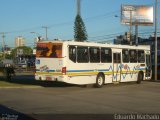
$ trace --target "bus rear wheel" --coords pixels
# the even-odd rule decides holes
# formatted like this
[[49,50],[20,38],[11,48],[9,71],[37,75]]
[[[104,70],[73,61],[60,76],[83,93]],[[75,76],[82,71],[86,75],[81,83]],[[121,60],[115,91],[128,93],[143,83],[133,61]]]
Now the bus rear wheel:
[[95,87],[100,88],[103,86],[104,82],[104,76],[102,74],[98,74],[96,80],[96,82]]
[[140,82],[143,81],[143,73],[141,72],[138,73],[137,84],[138,84],[142,83]]

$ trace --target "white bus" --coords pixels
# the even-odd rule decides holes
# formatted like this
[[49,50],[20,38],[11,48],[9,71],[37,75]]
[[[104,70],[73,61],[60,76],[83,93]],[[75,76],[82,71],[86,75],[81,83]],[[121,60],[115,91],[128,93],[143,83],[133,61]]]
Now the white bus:
[[143,46],[118,45],[86,42],[62,41],[43,41],[37,43],[36,60],[36,67],[35,78],[36,80],[59,81],[74,84],[80,85],[95,84],[96,87],[102,87],[103,84],[124,82],[135,81],[140,84],[142,80],[147,80],[151,79],[151,72],[150,46],[145,45]]

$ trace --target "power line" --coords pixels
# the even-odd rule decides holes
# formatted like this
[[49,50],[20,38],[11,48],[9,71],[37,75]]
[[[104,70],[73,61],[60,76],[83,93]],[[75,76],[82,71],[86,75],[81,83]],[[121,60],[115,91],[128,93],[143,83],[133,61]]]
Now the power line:
[[[117,9],[116,11],[108,12],[104,14],[96,16],[85,18],[84,20],[87,22],[92,21],[90,20],[101,19],[103,17],[109,17],[114,15],[110,15],[119,11]],[[15,33],[21,33],[34,30],[42,28],[40,26],[39,27],[35,27],[24,29],[19,30],[15,30],[7,32],[8,33],[10,34]],[[64,22],[50,25],[46,25],[51,28],[54,27],[58,27],[72,24],[75,22],[73,21],[67,21],[69,22]]]
[[94,38],[101,37],[110,36],[114,36],[115,35],[124,33],[125,32],[120,32],[118,33],[108,34],[100,36],[88,37],[90,38]]
[[[113,14],[119,12],[119,9],[118,11],[116,10],[117,11],[108,12],[104,14],[96,16],[85,18],[84,20],[87,22],[100,19],[113,16]],[[90,38],[96,40],[97,39],[98,40],[102,40],[106,39],[115,38],[115,36],[122,33],[123,32],[119,33],[118,33],[106,35],[99,36],[89,37]],[[31,31],[34,29],[35,30],[40,28],[42,27],[32,27],[34,28],[30,28],[21,30],[17,30],[8,32],[9,34],[16,33],[20,33],[24,32]],[[56,24],[48,25],[50,28],[63,26],[72,24],[75,22],[73,21],[67,21],[69,22],[65,22]],[[148,34],[146,33],[141,33],[144,34]],[[48,38],[47,36],[46,39]]]
[[[100,41],[108,39],[107,40],[107,41],[112,38],[113,38],[112,41],[115,40],[113,39],[119,35],[121,35],[125,33],[126,32],[120,32],[118,33],[109,34],[98,36],[89,37],[90,40],[88,41]],[[151,33],[154,33],[154,30],[146,30],[142,32],[139,32],[139,35],[143,35]],[[158,33],[160,33],[159,31]]]

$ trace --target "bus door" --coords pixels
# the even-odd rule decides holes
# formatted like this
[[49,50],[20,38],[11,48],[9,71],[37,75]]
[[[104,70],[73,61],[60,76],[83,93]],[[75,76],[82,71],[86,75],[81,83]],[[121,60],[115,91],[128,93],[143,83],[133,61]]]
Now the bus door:
[[146,79],[151,79],[152,74],[152,70],[150,69],[152,69],[151,64],[151,58],[150,54],[146,54],[146,77],[145,75]]
[[113,82],[120,82],[121,78],[121,54],[120,50],[119,53],[117,49],[115,52],[113,50]]

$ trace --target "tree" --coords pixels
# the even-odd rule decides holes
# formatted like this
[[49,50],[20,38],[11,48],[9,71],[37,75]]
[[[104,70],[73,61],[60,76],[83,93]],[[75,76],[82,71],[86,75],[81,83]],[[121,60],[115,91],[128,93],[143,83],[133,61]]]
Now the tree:
[[12,55],[10,54],[5,54],[5,58],[8,59],[12,59]]
[[74,35],[75,41],[80,41],[81,42],[86,41],[88,36],[86,30],[85,25],[80,15],[77,15],[75,19],[75,23],[73,24],[75,25],[74,28],[74,32],[75,34]]
[[18,49],[22,49],[23,51],[24,56],[25,55],[29,55],[32,54],[33,51],[32,48],[25,46],[22,46],[18,47],[12,50],[11,53],[11,54],[13,58],[17,55],[17,51]]

